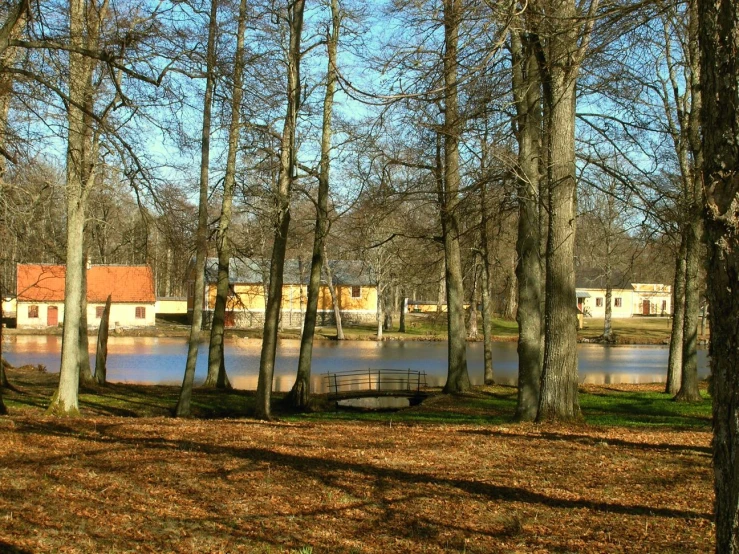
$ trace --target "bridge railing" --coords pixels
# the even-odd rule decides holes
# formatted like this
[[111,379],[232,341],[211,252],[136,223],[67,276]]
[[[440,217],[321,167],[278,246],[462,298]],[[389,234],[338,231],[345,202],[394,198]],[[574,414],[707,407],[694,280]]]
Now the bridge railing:
[[397,369],[369,369],[365,370],[353,370],[338,372],[329,372],[324,374],[324,378],[329,394],[336,395],[375,391],[383,393],[420,393],[427,385],[425,371]]

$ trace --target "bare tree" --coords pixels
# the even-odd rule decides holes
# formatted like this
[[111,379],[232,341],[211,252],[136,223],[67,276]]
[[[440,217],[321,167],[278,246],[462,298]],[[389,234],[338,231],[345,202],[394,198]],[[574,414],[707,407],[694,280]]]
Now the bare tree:
[[296,139],[297,117],[300,106],[301,83],[300,78],[301,41],[305,0],[296,0],[289,3],[287,11],[287,22],[289,26],[289,45],[287,57],[287,99],[286,114],[281,138],[279,175],[277,188],[274,192],[276,207],[275,229],[269,276],[269,280],[256,400],[256,418],[271,420],[271,399],[278,330],[282,300],[283,274],[290,219],[290,197],[296,169]]
[[316,221],[309,282],[307,294],[307,303],[303,327],[296,380],[286,401],[293,407],[299,409],[307,408],[309,401],[312,352],[317,316],[317,309],[320,291],[322,269],[324,262],[324,248],[329,222],[328,205],[333,105],[337,76],[337,50],[341,20],[338,0],[331,0],[331,29],[326,38],[328,64],[326,80],[326,88],[324,97],[320,163],[316,204]]
[[183,381],[175,411],[176,417],[189,417],[191,413],[191,400],[202,322],[203,301],[205,288],[205,268],[207,252],[208,226],[208,202],[209,182],[208,175],[210,162],[211,118],[215,81],[217,18],[218,0],[211,0],[208,24],[208,39],[206,55],[205,95],[203,101],[203,114],[201,138],[201,152],[199,188],[198,223],[196,234],[196,253],[192,270],[194,274],[194,297],[192,318],[188,343],[188,351]]
[[518,236],[516,244],[518,263],[516,268],[519,300],[516,318],[519,326],[518,353],[518,393],[516,418],[523,421],[534,421],[538,408],[542,361],[542,296],[543,292],[540,253],[539,185],[540,179],[539,170],[542,115],[541,100],[541,82],[532,38],[528,34],[514,29],[511,33],[511,44],[513,55],[513,90],[517,114],[516,127],[518,146]]
[[229,129],[226,171],[224,179],[222,203],[216,241],[218,256],[217,290],[211,325],[210,343],[208,362],[208,372],[204,385],[219,388],[231,388],[225,369],[224,347],[225,313],[227,308],[230,283],[229,278],[229,267],[232,251],[230,230],[236,170],[236,158],[239,145],[243,78],[245,62],[244,42],[247,19],[247,0],[241,0],[239,9],[234,69],[234,77],[231,101],[231,119]]
[[588,45],[598,0],[591,1],[587,14],[580,14],[574,0],[545,0],[537,5],[543,15],[534,25],[539,39],[535,46],[543,85],[543,95],[547,115],[546,128],[548,211],[548,227],[546,252],[545,343],[537,421],[575,419],[580,417],[578,393],[576,334],[577,330],[574,270],[574,246],[576,215],[575,207],[576,191],[575,166],[575,92],[578,73]]
[[48,409],[49,413],[60,415],[74,415],[78,413],[79,353],[79,341],[84,263],[83,243],[86,205],[94,179],[94,168],[98,155],[99,135],[93,129],[91,115],[94,111],[93,73],[96,61],[79,53],[96,44],[99,38],[100,24],[105,18],[107,2],[100,4],[95,0],[70,0],[69,9],[70,50],[69,55],[69,100],[67,108],[68,133],[67,142],[67,175],[66,182],[67,240],[63,339],[59,386]]
[[720,0],[715,2],[697,2],[701,69],[700,82],[703,102],[701,116],[703,158],[702,179],[705,192],[704,216],[711,332],[711,357],[713,408],[713,463],[715,482],[716,553],[739,553],[739,428],[736,423],[739,419],[739,343],[736,315],[739,311],[739,177],[739,60],[735,54],[739,37],[739,5],[731,0]]

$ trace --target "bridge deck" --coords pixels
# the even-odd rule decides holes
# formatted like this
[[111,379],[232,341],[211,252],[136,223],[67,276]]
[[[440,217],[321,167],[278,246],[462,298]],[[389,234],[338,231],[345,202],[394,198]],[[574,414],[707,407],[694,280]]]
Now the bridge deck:
[[386,396],[419,397],[426,397],[426,373],[422,371],[393,369],[369,369],[367,370],[354,370],[339,372],[329,372],[324,374],[324,379],[329,397],[339,399]]

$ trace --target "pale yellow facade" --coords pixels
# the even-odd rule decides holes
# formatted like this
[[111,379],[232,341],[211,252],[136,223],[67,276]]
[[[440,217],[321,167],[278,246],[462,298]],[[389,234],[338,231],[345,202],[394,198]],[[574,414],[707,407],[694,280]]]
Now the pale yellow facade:
[[[374,313],[377,308],[377,291],[375,286],[347,286],[337,285],[335,287],[341,311],[368,312]],[[228,299],[226,311],[241,311],[264,312],[265,308],[265,293],[263,285],[255,285],[235,284]],[[299,311],[304,310],[307,303],[307,286],[301,285],[284,285],[282,293],[282,311]],[[318,311],[332,311],[334,307],[328,286],[322,285],[319,290]],[[216,284],[208,284],[206,309],[213,310],[215,306],[216,292]]]
[[[672,312],[672,301],[671,286],[662,284],[649,284],[634,283],[629,289],[612,289],[612,318],[621,318],[637,316],[669,316]],[[582,310],[585,317],[605,318],[606,290],[598,288],[578,288],[578,305]],[[588,294],[584,297],[579,295]]]

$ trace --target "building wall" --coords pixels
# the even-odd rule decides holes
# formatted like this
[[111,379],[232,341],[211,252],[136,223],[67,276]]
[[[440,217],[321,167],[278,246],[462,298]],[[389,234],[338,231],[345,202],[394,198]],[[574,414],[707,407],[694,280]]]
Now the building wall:
[[[643,300],[649,300],[650,304],[649,315],[670,315],[672,311],[672,300],[670,291],[637,291],[626,289],[612,289],[612,298],[613,305],[612,312],[612,318],[622,318],[643,315]],[[583,308],[586,317],[605,318],[605,301],[606,293],[605,289],[578,289],[578,291],[584,291],[590,294],[590,297],[584,299]],[[615,305],[615,298],[621,298],[621,307]],[[597,306],[599,297],[602,305]]]
[[156,300],[156,313],[175,314],[186,314],[188,310],[187,298],[164,298]]
[[[142,327],[155,325],[155,304],[151,303],[125,304],[111,304],[110,323],[110,328],[123,327]],[[18,302],[17,323],[17,328],[47,328],[49,306],[56,306],[58,310],[58,324],[63,323],[64,311],[64,306],[63,302],[44,303],[40,302]],[[88,328],[98,328],[101,320],[97,316],[97,307],[104,307],[105,303],[91,304],[87,307]],[[28,317],[30,306],[38,306],[38,318],[32,318]],[[136,307],[144,307],[144,318],[136,318]]]
[[[229,297],[226,310],[238,312],[264,312],[265,308],[264,290],[262,285],[238,285],[234,285],[234,293]],[[377,291],[375,286],[365,286],[359,287],[359,297],[352,297],[353,286],[336,285],[336,289],[339,305],[341,311],[369,311],[375,314],[377,307]],[[298,285],[284,285],[282,295],[282,312],[303,312],[307,304],[307,287]],[[327,286],[323,285],[319,288],[318,310],[330,311],[334,308],[330,292]],[[209,284],[206,292],[207,300],[206,309],[213,310],[215,305],[216,291],[216,284]]]
[[[631,317],[633,314],[633,290],[625,289],[612,289],[612,318],[620,318]],[[605,289],[577,289],[580,291],[586,291],[591,297],[584,298],[583,309],[586,317],[605,318],[605,301],[606,293]],[[620,299],[621,306],[616,306],[616,299]],[[601,305],[598,307],[598,299],[601,299]]]

